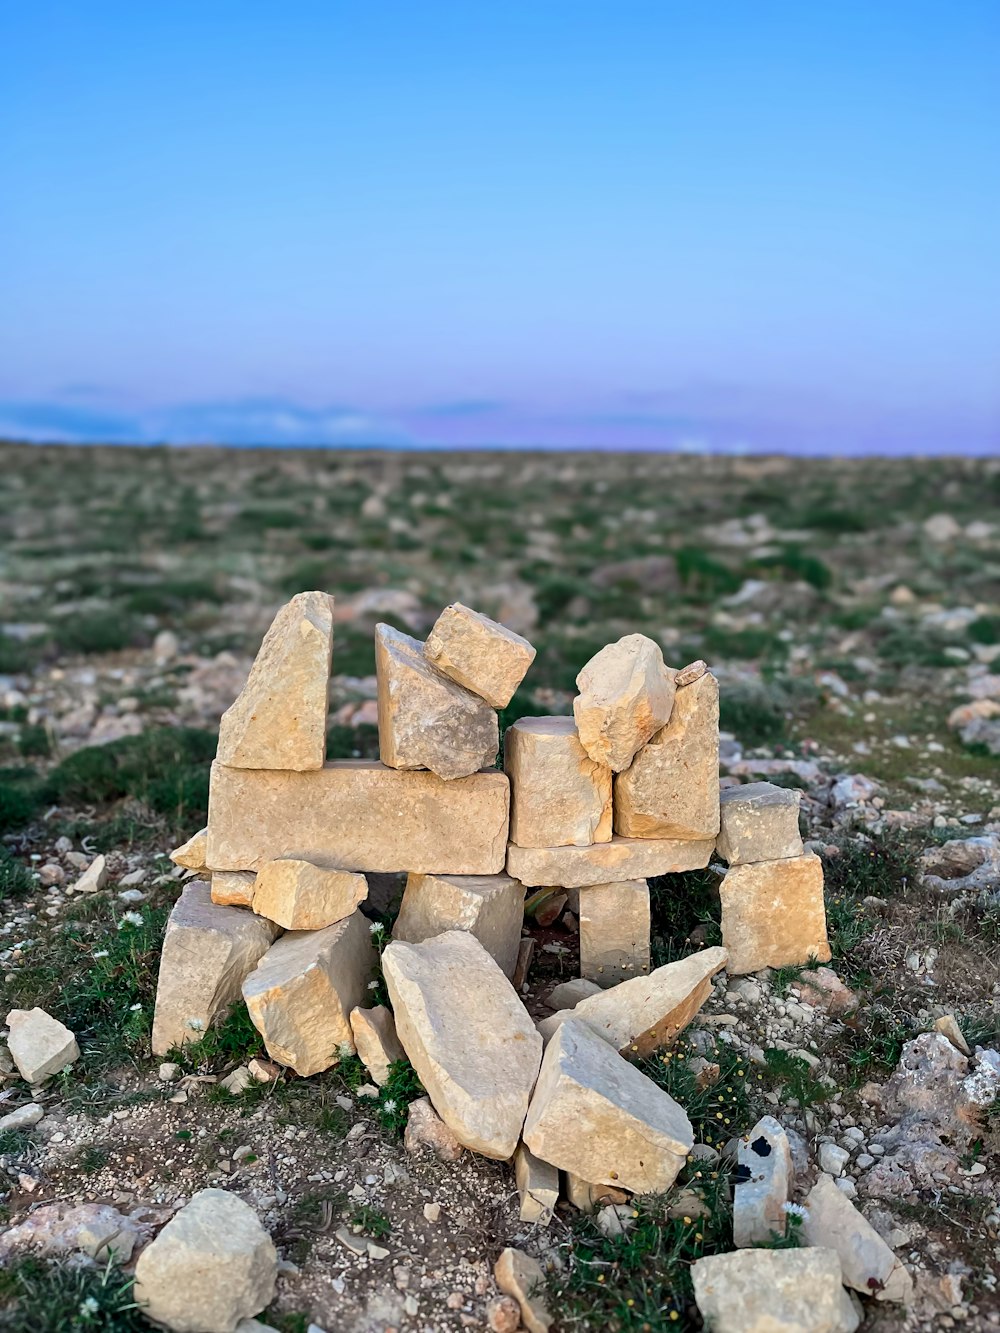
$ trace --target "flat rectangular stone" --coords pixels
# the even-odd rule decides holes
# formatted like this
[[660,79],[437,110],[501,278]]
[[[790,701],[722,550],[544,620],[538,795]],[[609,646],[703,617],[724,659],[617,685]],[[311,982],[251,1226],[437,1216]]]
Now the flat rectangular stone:
[[606,989],[623,980],[647,973],[650,966],[650,897],[648,885],[644,878],[585,887],[579,891],[579,939],[581,976]]
[[756,782],[725,789],[721,794],[721,820],[717,846],[718,854],[731,865],[760,862],[801,856],[804,850],[798,821],[801,792],[795,789],[782,788],[767,782]]
[[798,857],[730,867],[720,886],[722,939],[729,953],[728,972],[734,977],[769,967],[803,965],[814,958],[825,963],[831,956],[827,935],[821,858],[810,852]]
[[535,656],[536,651],[526,639],[498,623],[456,601],[444,609],[428,635],[424,648],[424,655],[438,670],[484,699],[494,708],[504,708],[509,703]]
[[610,767],[592,760],[581,745],[574,720],[568,716],[524,717],[507,729],[504,744],[504,766],[511,783],[511,840],[524,847],[581,846],[610,841],[612,834],[612,775]]
[[209,833],[209,863],[220,870],[257,870],[265,861],[292,856],[335,868],[360,871],[404,871],[464,875],[496,874],[503,870],[507,837],[509,784],[505,774],[489,769],[447,782],[426,771],[401,772],[371,760],[337,760],[314,772],[231,769],[215,762],[211,775]]
[[449,930],[464,930],[475,936],[509,978],[513,976],[517,963],[524,912],[524,886],[506,874],[491,876],[450,876],[412,873],[408,876],[399,912],[393,927],[392,938],[410,943],[418,943]]
[[256,880],[256,873],[252,871],[210,871],[210,884],[211,900],[214,904],[222,906],[237,906],[251,908]]
[[707,866],[715,848],[714,840],[673,840],[621,838],[616,836],[609,842],[583,847],[524,848],[511,843],[507,850],[507,872],[529,887],[548,886],[580,888],[618,880],[648,878],[664,874],[685,872]]

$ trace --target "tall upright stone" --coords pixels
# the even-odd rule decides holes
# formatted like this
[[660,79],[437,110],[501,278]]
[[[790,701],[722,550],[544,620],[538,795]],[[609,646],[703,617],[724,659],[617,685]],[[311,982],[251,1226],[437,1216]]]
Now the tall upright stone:
[[585,846],[610,841],[612,834],[612,773],[608,765],[593,762],[581,745],[574,720],[569,717],[525,717],[514,723],[504,734],[504,767],[511,781],[511,841],[525,847]]
[[444,609],[431,629],[424,646],[424,655],[437,670],[482,698],[498,710],[507,706],[535,657],[536,651],[526,638],[456,601]]
[[265,636],[241,694],[221,718],[217,756],[221,763],[235,768],[309,771],[322,768],[325,758],[329,682],[333,641],[333,597],[323,592],[311,591],[298,594],[279,610]]
[[719,829],[719,689],[716,677],[707,671],[692,682],[677,688],[669,721],[638,751],[629,767],[616,776],[614,784],[614,832],[627,837],[708,839],[717,836]]
[[395,769],[428,769],[446,781],[466,776],[493,765],[500,745],[496,713],[483,699],[437,670],[425,657],[423,643],[387,625],[378,624],[375,634],[376,671],[378,683],[378,718],[380,757],[383,763]]
[[665,666],[661,649],[654,641],[640,634],[632,634],[604,647],[588,661],[575,679],[579,693],[573,705],[580,741],[590,758],[609,767],[616,773],[627,768],[638,750],[669,720],[675,693],[674,672]]
[[639,879],[591,886],[579,890],[579,939],[581,976],[607,989],[623,980],[648,973],[650,965],[650,894],[646,879]]
[[729,954],[729,975],[738,976],[770,967],[802,965],[814,959],[824,963],[832,957],[827,937],[822,860],[810,851],[798,857],[731,866],[720,885],[722,939]]
[[788,1137],[780,1123],[772,1116],[764,1115],[749,1132],[738,1140],[737,1151],[738,1168],[733,1193],[733,1243],[738,1248],[767,1244],[785,1235],[787,1219],[784,1209],[793,1180],[792,1156]]
[[475,936],[509,978],[513,976],[517,962],[524,912],[524,886],[506,874],[486,876],[449,876],[412,873],[407,878],[399,913],[393,927],[393,939],[415,944],[450,930],[464,930]]

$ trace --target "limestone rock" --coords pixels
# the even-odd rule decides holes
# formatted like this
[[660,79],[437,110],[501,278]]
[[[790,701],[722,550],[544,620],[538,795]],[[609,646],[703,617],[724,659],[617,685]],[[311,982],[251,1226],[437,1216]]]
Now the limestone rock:
[[29,1083],[37,1083],[75,1062],[81,1055],[74,1035],[66,1026],[38,1006],[30,1010],[12,1009],[8,1013],[5,1020],[9,1030],[7,1045],[12,1059],[22,1077]]
[[87,1203],[75,1205],[62,1201],[54,1204],[40,1204],[18,1224],[6,1228],[0,1235],[0,1264],[6,1267],[17,1255],[26,1252],[48,1256],[69,1254],[79,1250],[106,1265],[112,1248],[119,1264],[127,1264],[137,1243],[144,1238],[145,1225],[133,1216],[125,1216],[108,1204]]
[[669,720],[674,700],[674,672],[665,666],[661,649],[654,641],[640,634],[632,634],[604,647],[582,669],[575,680],[580,694],[574,700],[574,713],[582,746],[595,762],[607,765],[616,773],[628,767],[637,751]]
[[453,876],[412,873],[408,876],[399,912],[393,928],[393,938],[408,943],[418,943],[449,930],[463,930],[475,936],[508,977],[512,977],[516,968],[524,911],[524,888],[518,881],[505,874],[485,876]]
[[561,1185],[567,1201],[578,1210],[588,1215],[594,1213],[595,1209],[612,1204],[620,1204],[626,1202],[629,1197],[628,1193],[615,1187],[588,1182],[571,1172],[561,1172]]
[[134,1297],[146,1316],[179,1333],[233,1333],[240,1320],[257,1314],[272,1301],[276,1284],[277,1256],[273,1243],[251,1207],[236,1195],[220,1189],[204,1189],[195,1194],[187,1205],[180,1209],[139,1257],[135,1271]]
[[437,670],[487,701],[495,709],[504,708],[510,701],[535,657],[536,651],[527,639],[457,601],[443,610],[428,635],[423,653]]
[[833,1250],[839,1255],[844,1284],[867,1296],[880,1300],[908,1302],[913,1296],[913,1283],[909,1273],[882,1238],[842,1192],[830,1176],[822,1174],[805,1199],[807,1215],[802,1224],[802,1236],[805,1244]]
[[288,930],[319,930],[346,918],[368,897],[368,885],[364,876],[356,872],[331,869],[300,858],[279,858],[264,863],[257,874],[253,892],[252,910]]
[[39,1123],[44,1118],[44,1111],[42,1106],[35,1103],[28,1103],[0,1116],[0,1131],[11,1130],[26,1130]]
[[616,776],[614,783],[614,832],[628,837],[712,839],[719,833],[719,689],[715,676],[706,672],[676,691],[670,720],[637,752],[630,766]]
[[210,885],[211,901],[217,905],[244,907],[251,908],[256,880],[256,871],[212,871]]
[[169,859],[176,864],[190,870],[201,871],[206,870],[207,826],[194,834],[187,841],[172,851],[169,855]]
[[811,851],[798,857],[730,867],[720,887],[723,944],[729,951],[729,974],[735,977],[769,967],[806,964],[812,958],[826,963],[831,957],[826,930],[822,861]]
[[604,988],[595,982],[584,978],[576,978],[557,984],[547,995],[546,1003],[551,1010],[556,1011],[573,1008],[581,1001],[593,995],[601,994]]
[[109,876],[107,868],[106,858],[103,854],[95,857],[83,874],[70,888],[69,892],[80,893],[90,893],[100,890],[107,884]]
[[375,649],[378,695],[379,750],[382,762],[395,769],[428,769],[447,780],[468,776],[494,764],[500,743],[496,713],[483,699],[436,670],[425,657],[421,642],[387,625],[376,626]]
[[539,1031],[546,1040],[570,1017],[583,1022],[612,1046],[626,1056],[644,1057],[659,1049],[672,1045],[678,1035],[691,1021],[711,993],[711,977],[727,964],[727,954],[724,948],[709,948],[658,968],[646,976],[633,978],[579,1001],[573,1009],[558,1012],[540,1022]]
[[841,1283],[840,1261],[833,1250],[810,1248],[785,1250],[743,1249],[696,1259],[691,1270],[696,1303],[706,1325],[715,1333],[854,1333],[861,1321]]
[[372,1008],[353,1008],[349,1019],[358,1055],[371,1075],[373,1082],[380,1087],[386,1083],[392,1063],[405,1057],[397,1036],[393,1016],[387,1007],[380,1005]]
[[767,782],[755,782],[749,784],[727,788],[721,792],[721,821],[717,846],[718,854],[731,865],[763,862],[802,856],[803,846],[798,820],[801,792],[795,789],[782,788]]
[[152,1053],[161,1056],[174,1047],[200,1038],[211,1026],[225,1017],[232,1004],[239,998],[243,980],[270,947],[278,930],[273,924],[237,908],[213,905],[209,885],[200,880],[189,881],[170,914],[163,940],[151,1039]]
[[650,963],[650,904],[649,889],[645,878],[591,886],[579,890],[579,921],[580,967],[584,978],[597,982],[601,987],[610,987],[625,979],[649,972]]
[[367,986],[376,966],[376,952],[368,922],[359,911],[321,930],[289,932],[275,943],[243,983],[243,994],[251,1019],[262,1036],[270,1058],[306,1077],[335,1065],[342,1047],[353,1052],[355,1045],[349,1015],[367,996]]
[[234,768],[307,771],[321,769],[325,760],[329,681],[333,641],[333,597],[319,590],[299,593],[279,610],[264,638],[241,694],[221,718],[217,756],[220,763]]
[[524,1127],[524,1142],[537,1157],[586,1180],[622,1187],[639,1193],[664,1191],[672,1185],[694,1141],[691,1126],[682,1108],[583,1022],[573,1017],[562,1023],[547,1045]]
[[620,838],[616,836],[609,842],[583,847],[524,848],[512,843],[507,848],[507,872],[529,887],[556,885],[570,889],[629,879],[647,878],[669,873],[678,873],[707,866],[714,851],[714,839],[697,841]]
[[581,745],[574,720],[568,717],[525,717],[514,723],[504,735],[504,767],[511,781],[510,839],[523,847],[587,846],[610,841],[612,834],[612,775],[610,767],[593,761]]
[[832,969],[825,967],[820,967],[803,972],[797,982],[801,992],[801,1002],[824,1010],[834,1016],[840,1016],[851,1012],[857,1008],[860,1002],[859,996],[848,987]]
[[545,1227],[550,1222],[559,1197],[559,1173],[556,1168],[540,1160],[522,1143],[518,1148],[514,1156],[515,1179],[520,1198],[520,1220],[528,1222],[537,1222]]
[[399,1039],[438,1113],[464,1145],[487,1156],[506,1160],[515,1150],[538,1069],[542,1043],[513,987],[490,955],[471,934],[451,930],[417,945],[393,940],[382,955],[383,971],[391,998]]
[[428,772],[400,772],[369,760],[332,761],[316,773],[244,771],[213,764],[210,797],[209,856],[211,866],[226,870],[256,870],[265,861],[290,856],[358,871],[411,870],[426,873],[469,875],[496,874],[505,868],[509,786],[506,775],[494,769],[447,782]]
[[487,1327],[494,1333],[517,1333],[522,1328],[520,1306],[512,1296],[502,1295],[491,1299],[486,1303],[486,1313]]
[[538,1261],[520,1250],[508,1247],[502,1251],[494,1267],[494,1277],[501,1292],[516,1299],[520,1307],[523,1326],[529,1333],[548,1333],[552,1320],[544,1301],[544,1275]]
[[785,1236],[787,1218],[783,1207],[788,1201],[793,1176],[791,1151],[788,1138],[781,1124],[772,1116],[764,1115],[750,1132],[738,1141],[737,1155],[738,1167],[733,1197],[733,1241],[737,1248],[768,1244],[775,1236]]
[[422,1146],[429,1146],[441,1161],[455,1161],[462,1155],[463,1147],[452,1131],[437,1114],[428,1098],[422,1097],[410,1102],[404,1136],[404,1147],[408,1153],[417,1154]]
[[968,1057],[973,1054],[954,1015],[949,1013],[936,1018],[933,1026],[935,1031],[940,1033],[946,1037],[958,1051]]

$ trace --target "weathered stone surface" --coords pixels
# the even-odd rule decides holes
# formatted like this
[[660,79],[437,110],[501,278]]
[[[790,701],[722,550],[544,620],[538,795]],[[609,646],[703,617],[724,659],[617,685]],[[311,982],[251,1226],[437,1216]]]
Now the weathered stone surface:
[[119,1264],[127,1264],[137,1243],[146,1237],[147,1224],[137,1220],[140,1210],[131,1216],[125,1216],[108,1204],[87,1203],[74,1205],[61,1201],[54,1204],[40,1204],[18,1224],[6,1227],[0,1235],[0,1264],[6,1267],[19,1254],[65,1255],[79,1250],[106,1265],[112,1248]]
[[562,1190],[568,1202],[583,1213],[592,1214],[597,1208],[613,1204],[620,1204],[627,1201],[630,1196],[627,1192],[616,1187],[588,1182],[570,1172],[560,1172]]
[[494,1276],[500,1291],[513,1297],[520,1306],[522,1322],[528,1333],[548,1333],[552,1320],[544,1301],[544,1275],[538,1262],[523,1251],[508,1247],[502,1251],[494,1267]]
[[368,760],[334,761],[315,773],[264,772],[213,766],[210,799],[209,852],[212,867],[227,870],[256,870],[265,861],[290,856],[359,871],[411,870],[426,873],[469,875],[495,874],[503,870],[506,851],[509,784],[505,775],[495,769],[447,782],[428,772],[401,772]]
[[382,955],[383,971],[392,1003],[399,1039],[438,1113],[464,1145],[493,1158],[508,1159],[515,1150],[538,1069],[542,1043],[513,987],[490,955],[471,934],[451,930],[417,945],[393,940]]
[[798,980],[801,1002],[824,1010],[834,1016],[838,1016],[851,1012],[857,1008],[860,1002],[859,996],[848,987],[832,969],[825,967],[819,967],[802,973]]
[[696,1304],[711,1333],[854,1333],[861,1321],[841,1283],[840,1261],[833,1250],[812,1248],[784,1250],[744,1249],[697,1259],[691,1268]]
[[550,1222],[559,1197],[559,1173],[556,1168],[538,1158],[522,1143],[516,1151],[514,1159],[515,1179],[520,1199],[520,1220],[528,1222],[537,1222],[545,1227]]
[[802,856],[803,848],[798,821],[801,792],[796,789],[781,788],[767,782],[755,782],[725,789],[721,793],[721,820],[717,845],[718,854],[731,865],[762,862]]
[[606,988],[630,977],[647,973],[650,965],[650,904],[649,889],[645,878],[585,887],[579,891],[579,933],[580,969],[583,976]]
[[661,649],[654,641],[640,634],[632,634],[604,647],[582,669],[575,680],[580,694],[574,700],[574,713],[582,746],[594,761],[609,766],[616,774],[628,767],[637,751],[669,720],[674,699],[674,672],[665,666]]
[[105,855],[101,854],[94,858],[85,871],[69,888],[69,892],[78,893],[88,893],[95,892],[106,886],[109,876]]
[[772,1116],[764,1115],[748,1134],[739,1139],[737,1151],[738,1170],[733,1196],[733,1241],[737,1248],[768,1244],[775,1236],[785,1236],[787,1218],[783,1207],[788,1201],[793,1177],[791,1151],[787,1135],[779,1122]]
[[430,1147],[441,1161],[456,1161],[464,1150],[462,1145],[452,1131],[437,1114],[428,1098],[422,1097],[414,1100],[408,1107],[407,1122],[404,1134],[404,1147],[408,1153],[417,1154],[422,1146]]
[[376,952],[368,922],[359,911],[323,930],[289,932],[275,943],[243,983],[243,994],[251,1019],[261,1034],[270,1057],[304,1077],[335,1065],[341,1049],[356,1049],[349,1014],[367,998],[367,987],[376,966]]
[[873,1296],[878,1300],[908,1302],[913,1296],[913,1283],[909,1273],[890,1248],[828,1175],[822,1175],[804,1200],[807,1214],[802,1223],[801,1233],[805,1244],[834,1250],[840,1257],[843,1283],[867,1296]]
[[494,763],[500,745],[496,713],[483,699],[437,670],[426,658],[421,642],[387,625],[378,624],[375,635],[375,654],[378,685],[378,718],[380,759],[394,769],[427,769],[447,780],[468,776]]
[[375,1085],[382,1086],[386,1083],[392,1063],[405,1057],[397,1036],[393,1016],[387,1007],[380,1005],[372,1008],[355,1008],[351,1011],[349,1019],[358,1055],[368,1070]]
[[252,907],[254,912],[269,919],[287,930],[320,930],[348,917],[368,897],[368,885],[364,876],[356,872],[333,869],[298,858],[279,858],[264,863],[258,871],[254,885]]
[[224,1018],[238,997],[244,979],[272,944],[278,929],[271,923],[237,908],[220,906],[211,901],[209,884],[197,880],[188,882],[169,917],[163,941],[152,1032],[152,1052],[160,1056],[174,1047],[200,1038],[215,1023]]
[[74,1034],[66,1026],[38,1006],[29,1010],[13,1009],[8,1012],[5,1021],[9,1029],[8,1050],[22,1078],[30,1083],[37,1083],[75,1062],[81,1055]]
[[573,1017],[562,1023],[547,1045],[524,1127],[524,1142],[537,1157],[586,1180],[618,1186],[640,1193],[664,1191],[672,1185],[694,1141],[691,1126],[682,1108],[583,1022]]
[[822,860],[810,852],[799,857],[730,867],[720,886],[723,944],[729,952],[729,973],[736,977],[768,967],[806,964],[812,958],[825,963],[832,957],[827,938],[823,886]]
[[135,1271],[134,1297],[146,1316],[179,1333],[233,1333],[239,1321],[263,1310],[273,1299],[277,1273],[277,1255],[274,1245],[251,1207],[236,1195],[221,1189],[201,1189],[164,1227],[139,1257]]
[[393,928],[393,938],[408,943],[417,943],[450,930],[464,930],[475,936],[508,977],[512,977],[517,963],[524,911],[524,886],[506,874],[486,876],[449,876],[412,873],[408,876],[399,912]]
[[256,878],[256,871],[213,871],[211,875],[210,888],[211,901],[217,905],[244,907],[251,908]]
[[584,847],[525,848],[512,843],[507,848],[507,872],[529,887],[556,885],[566,888],[578,888],[627,879],[643,878],[707,867],[714,849],[714,840],[694,841],[614,838],[610,842]]
[[612,834],[612,772],[607,765],[593,762],[580,743],[574,719],[567,717],[525,717],[514,723],[504,734],[504,767],[511,781],[510,839],[524,847],[585,846],[610,841]]
[[4,1115],[0,1115],[0,1131],[11,1130],[26,1130],[39,1123],[44,1118],[44,1111],[42,1106],[36,1103],[27,1103],[11,1111]]
[[637,752],[630,766],[614,778],[614,825],[616,833],[628,837],[708,839],[719,833],[719,689],[717,679],[707,672],[676,691],[669,721]]
[[535,657],[536,651],[527,639],[457,601],[443,610],[429,633],[424,646],[424,654],[437,670],[484,699],[495,709],[503,708],[509,703]]
[[604,988],[595,982],[584,978],[576,978],[557,984],[547,995],[546,1003],[551,1010],[555,1011],[572,1009],[583,1000],[593,995],[601,994]]
[[279,610],[265,636],[241,694],[221,718],[217,756],[220,763],[242,769],[316,770],[324,766],[329,682],[333,640],[333,598],[324,591],[300,592]]
[[568,1017],[584,1022],[615,1049],[628,1056],[644,1057],[659,1049],[672,1045],[678,1035],[691,1021],[711,992],[711,977],[727,964],[727,950],[717,947],[700,951],[655,970],[647,976],[634,978],[580,1000],[574,1008],[557,1012],[538,1023],[538,1030],[547,1041]]
[[194,834],[184,843],[172,851],[169,855],[171,861],[187,869],[201,871],[206,870],[207,826]]

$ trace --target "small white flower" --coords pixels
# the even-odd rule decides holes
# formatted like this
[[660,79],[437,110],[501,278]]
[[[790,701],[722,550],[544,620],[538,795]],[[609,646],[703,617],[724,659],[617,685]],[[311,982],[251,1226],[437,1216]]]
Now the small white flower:
[[127,912],[123,914],[118,923],[118,930],[123,929],[125,925],[130,925],[138,927],[143,925],[144,921],[142,915],[137,912]]
[[797,1217],[804,1220],[808,1218],[809,1214],[807,1208],[801,1205],[789,1202],[783,1203],[783,1210],[786,1215]]
[[141,1011],[142,1007],[141,1003],[137,1003],[130,1006],[130,1012],[136,1012]]
[[95,1297],[91,1296],[85,1299],[81,1304],[79,1308],[79,1313],[85,1317],[99,1313],[99,1304]]
[[107,950],[99,950],[101,951],[96,951],[92,954],[92,958],[95,960],[108,957],[110,952]]
[[369,922],[369,931],[374,935],[381,934],[385,928],[381,922]]
[[346,1042],[341,1042],[338,1048],[338,1054],[341,1059],[348,1059],[355,1053],[350,1043]]
[[368,990],[377,990],[378,986],[378,981],[374,979],[368,983]]
[[390,1113],[395,1111],[397,1107],[397,1103],[394,1099],[390,1098],[383,1103],[383,1110]]

